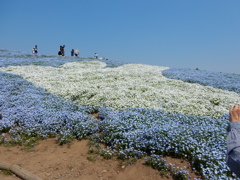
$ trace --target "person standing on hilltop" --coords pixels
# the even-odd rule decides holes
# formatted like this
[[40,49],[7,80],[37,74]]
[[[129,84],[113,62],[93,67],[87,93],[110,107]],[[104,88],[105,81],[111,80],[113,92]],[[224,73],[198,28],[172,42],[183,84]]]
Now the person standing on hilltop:
[[65,49],[64,51],[65,45],[63,45],[62,48],[62,56],[65,56]]
[[74,56],[74,49],[72,49],[71,52],[71,56]]
[[95,60],[96,59],[98,59],[98,54],[96,52],[94,55]]
[[37,45],[35,45],[35,46],[32,50],[32,54],[37,55],[38,53]]
[[228,127],[227,128],[228,135],[227,136],[227,154],[226,161],[228,166],[232,172],[234,172],[240,179],[240,106],[236,104],[233,108],[229,110],[230,119],[230,123]]
[[62,56],[62,46],[60,46],[58,53],[59,56]]
[[79,51],[77,47],[74,52],[75,56],[77,57],[79,55]]
[[65,52],[64,51],[65,45],[62,46],[61,45],[58,53],[59,56],[64,56]]

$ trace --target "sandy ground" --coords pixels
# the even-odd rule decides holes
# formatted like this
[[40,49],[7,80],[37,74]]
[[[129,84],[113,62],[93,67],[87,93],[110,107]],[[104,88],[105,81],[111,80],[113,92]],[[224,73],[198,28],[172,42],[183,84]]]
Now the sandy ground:
[[[54,139],[47,139],[41,141],[35,146],[32,148],[27,150],[20,146],[8,147],[0,146],[0,162],[4,162],[16,164],[35,175],[45,180],[54,180],[58,179],[63,180],[167,180],[167,178],[162,178],[159,172],[147,166],[143,165],[144,161],[140,160],[129,166],[124,166],[122,161],[114,159],[108,160],[104,160],[99,156],[95,162],[87,160],[87,157],[96,156],[96,155],[88,153],[89,148],[87,140],[79,141],[75,140],[70,147],[66,145],[61,146],[56,143]],[[186,170],[191,171],[188,162],[177,159],[167,158],[168,162],[173,163],[180,167],[185,167]],[[14,175],[5,175],[0,172],[0,180],[20,180],[20,178]],[[197,177],[195,174],[191,173],[191,177]]]

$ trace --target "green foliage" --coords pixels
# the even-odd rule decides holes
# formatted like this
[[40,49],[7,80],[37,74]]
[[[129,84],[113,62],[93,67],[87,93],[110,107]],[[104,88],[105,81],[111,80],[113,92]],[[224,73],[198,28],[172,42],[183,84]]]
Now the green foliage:
[[9,170],[0,170],[0,174],[9,175],[13,175],[13,173]]
[[28,149],[34,147],[36,143],[36,142],[40,139],[35,137],[31,137],[25,141],[24,146],[27,150]]
[[212,104],[217,106],[220,105],[221,101],[221,100],[217,98],[213,98],[211,99],[210,100],[210,101]]
[[96,160],[97,155],[93,156],[87,156],[87,160],[92,161],[90,162],[95,162]]
[[113,153],[109,150],[102,150],[100,153],[101,156],[105,159],[111,159],[113,157]]
[[183,170],[176,169],[174,166],[167,164],[166,165],[166,160],[162,158],[156,157],[150,157],[145,161],[145,165],[149,166],[159,171],[160,171],[160,175],[163,177],[167,177],[171,176],[174,180],[188,180],[189,178],[188,172]]
[[71,170],[75,167],[74,166],[70,164],[66,166],[68,167],[67,168],[70,170]]
[[175,174],[174,172],[172,176],[174,180],[188,180],[189,179],[187,175],[185,174],[187,173],[179,172],[175,172]]
[[60,134],[58,137],[58,138],[57,142],[61,145],[68,144],[69,146],[72,142],[74,138],[73,135],[66,134],[68,135],[64,134]]
[[164,159],[159,159],[159,160],[157,163],[154,158],[149,158],[145,161],[145,165],[152,167],[154,169],[158,169],[156,170],[165,172],[167,171],[167,167]]

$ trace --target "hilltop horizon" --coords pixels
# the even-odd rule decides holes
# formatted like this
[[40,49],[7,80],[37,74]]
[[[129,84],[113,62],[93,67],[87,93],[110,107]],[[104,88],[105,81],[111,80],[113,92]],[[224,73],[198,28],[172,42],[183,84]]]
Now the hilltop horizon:
[[[39,55],[34,55],[30,52],[28,51],[14,50],[3,48],[0,47],[0,50],[4,50],[5,52],[5,50],[10,52],[14,52],[23,54],[32,55],[33,57],[35,56],[39,57],[43,56],[50,57],[59,57],[59,55],[50,55],[39,53],[37,54]],[[194,68],[186,67],[179,68],[175,67],[167,67],[169,68],[186,69],[196,70],[209,72],[218,73],[232,74],[236,75],[240,75],[240,72],[238,73],[223,72],[217,71],[213,71],[197,68],[199,67]],[[129,62],[120,61],[116,61],[123,64],[130,64],[128,63],[137,64],[145,64],[143,63]],[[90,56],[82,57],[81,54],[78,58],[94,59],[94,56]],[[106,58],[107,57],[98,57],[100,58],[95,60],[102,60]],[[65,55],[65,57],[72,57],[69,52],[69,54]],[[107,60],[110,61],[114,61],[116,60],[110,59]],[[152,65],[154,66],[160,66],[162,65]],[[153,64],[147,64],[145,63],[147,65],[151,65]],[[168,66],[163,66],[166,67]],[[75,56],[74,58],[76,58]]]

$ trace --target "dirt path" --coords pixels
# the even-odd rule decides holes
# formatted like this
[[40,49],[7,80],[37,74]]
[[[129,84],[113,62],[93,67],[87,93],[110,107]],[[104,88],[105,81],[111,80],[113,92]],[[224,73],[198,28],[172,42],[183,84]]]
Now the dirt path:
[[[63,180],[167,180],[167,178],[162,178],[159,172],[149,167],[143,165],[144,160],[139,160],[134,164],[130,166],[124,166],[121,161],[115,160],[114,159],[108,160],[104,160],[98,156],[96,161],[90,161],[86,158],[94,155],[88,153],[87,140],[77,141],[76,139],[70,147],[66,145],[62,146],[56,144],[55,139],[45,139],[47,140],[40,141],[35,147],[28,150],[23,150],[21,146],[9,147],[0,146],[0,162],[6,162],[16,164],[20,166],[30,172],[40,177],[44,180],[54,180],[58,179]],[[173,163],[180,167],[184,167],[185,166],[187,170],[190,170],[187,162],[168,158],[168,162]],[[5,175],[0,172],[0,180],[18,180],[21,179],[13,175]],[[197,177],[192,173],[192,177]]]

